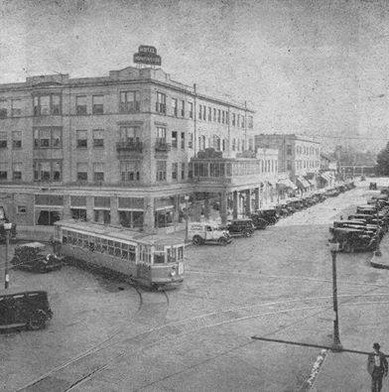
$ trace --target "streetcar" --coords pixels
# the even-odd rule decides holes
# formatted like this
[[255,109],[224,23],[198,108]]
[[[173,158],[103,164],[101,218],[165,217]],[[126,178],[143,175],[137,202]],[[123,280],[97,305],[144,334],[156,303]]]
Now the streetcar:
[[133,231],[124,228],[96,223],[71,220],[63,220],[55,222],[55,233],[54,240],[56,252],[65,257],[66,261],[80,266],[85,265],[90,265],[101,268],[105,271],[119,274],[144,287],[159,289],[169,289],[178,287],[182,283],[184,276],[184,243],[175,241],[167,236],[152,235]]

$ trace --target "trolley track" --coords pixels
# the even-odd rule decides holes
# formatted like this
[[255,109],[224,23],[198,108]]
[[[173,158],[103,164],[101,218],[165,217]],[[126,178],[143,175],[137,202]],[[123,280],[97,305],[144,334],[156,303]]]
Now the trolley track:
[[[313,297],[281,301],[276,301],[250,306],[237,307],[217,312],[204,314],[188,319],[152,327],[125,339],[125,334],[134,330],[133,323],[127,328],[123,328],[97,345],[40,377],[19,390],[28,392],[36,389],[41,383],[42,387],[48,378],[61,380],[63,387],[57,391],[71,391],[91,379],[127,355],[134,355],[137,351],[141,351],[146,347],[154,346],[170,339],[176,339],[205,328],[212,328],[230,323],[234,323],[252,319],[271,321],[275,317],[293,312],[308,313],[308,317],[313,317],[331,308],[331,297]],[[371,294],[358,296],[352,295],[346,295],[340,296],[340,305],[356,306],[376,304],[389,304],[386,300],[389,295]],[[147,309],[143,300],[143,292],[138,292],[143,301],[134,317],[134,324],[139,321],[138,316],[143,320],[142,312],[148,312],[151,308]],[[167,310],[158,317],[160,321],[166,319]],[[65,372],[71,368],[70,372],[73,376],[72,381],[68,381],[69,375]],[[167,293],[163,292],[163,296],[167,304],[169,303]],[[77,367],[78,378],[74,381],[74,371]],[[88,365],[88,360],[93,361],[93,366]],[[67,381],[65,385],[63,380]],[[47,389],[38,389],[44,391]]]

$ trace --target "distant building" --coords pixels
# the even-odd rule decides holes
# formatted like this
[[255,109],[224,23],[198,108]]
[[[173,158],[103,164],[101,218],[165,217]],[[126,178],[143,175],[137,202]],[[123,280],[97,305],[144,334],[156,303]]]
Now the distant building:
[[316,178],[320,168],[320,143],[314,139],[309,137],[292,134],[260,134],[255,136],[255,141],[254,143],[256,148],[264,148],[262,147],[277,149],[278,151],[279,171],[288,173],[290,179],[303,191],[314,189],[316,185]]

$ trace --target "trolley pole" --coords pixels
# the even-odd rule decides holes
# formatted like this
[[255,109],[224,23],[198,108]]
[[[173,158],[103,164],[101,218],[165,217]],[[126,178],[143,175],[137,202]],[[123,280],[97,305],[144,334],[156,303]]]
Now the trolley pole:
[[335,314],[334,325],[333,342],[332,347],[332,351],[339,352],[343,350],[340,340],[339,325],[338,305],[337,292],[337,271],[336,267],[337,257],[337,253],[339,245],[338,243],[333,243],[331,248],[332,264],[332,269],[333,291],[333,309]]
[[8,290],[9,284],[9,270],[8,266],[9,248],[10,232],[12,227],[12,223],[4,223],[4,227],[6,239],[5,257],[5,261],[4,280],[4,288]]
[[185,202],[185,243],[189,242],[188,241],[189,222],[189,217],[188,212],[189,214],[188,207],[189,196],[187,195],[184,196]]

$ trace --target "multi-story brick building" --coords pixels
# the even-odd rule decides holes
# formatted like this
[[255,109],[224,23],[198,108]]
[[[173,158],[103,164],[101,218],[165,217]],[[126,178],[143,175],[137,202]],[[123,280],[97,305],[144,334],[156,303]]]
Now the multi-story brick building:
[[[24,83],[0,84],[0,204],[5,206],[10,217],[21,225],[49,225],[59,218],[79,218],[146,230],[165,226],[178,219],[180,208],[186,195],[193,195],[201,190],[193,180],[193,166],[188,164],[199,151],[209,148],[222,152],[224,158],[234,160],[238,154],[254,148],[253,111],[242,105],[201,94],[196,88],[173,81],[162,69],[129,67],[118,71],[110,71],[106,77],[72,78],[62,74],[28,77]],[[234,191],[228,187],[227,193]]]
[[255,147],[262,147],[273,148],[278,149],[279,171],[288,173],[291,180],[302,190],[313,189],[316,185],[316,179],[317,175],[320,170],[320,143],[309,137],[292,134],[260,134],[255,136]]

